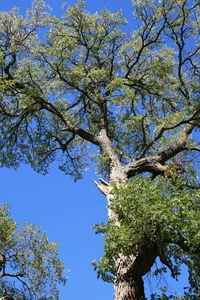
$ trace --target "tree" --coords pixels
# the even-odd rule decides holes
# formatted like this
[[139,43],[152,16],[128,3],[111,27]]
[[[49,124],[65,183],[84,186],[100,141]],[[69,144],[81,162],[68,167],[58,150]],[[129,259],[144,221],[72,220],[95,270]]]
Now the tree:
[[[133,1],[134,16],[138,21],[138,29],[131,33],[121,31],[127,22],[122,16],[121,12],[112,13],[105,9],[99,14],[89,14],[83,1],[69,7],[60,19],[51,16],[48,7],[41,1],[33,1],[33,8],[23,17],[15,9],[8,13],[1,13],[0,33],[1,37],[1,96],[0,159],[2,166],[17,167],[22,163],[28,163],[38,172],[46,173],[50,163],[56,160],[60,161],[60,169],[77,180],[81,178],[91,159],[95,161],[100,174],[105,177],[95,184],[108,198],[108,225],[97,227],[97,231],[106,233],[105,257],[96,267],[102,279],[114,281],[116,300],[145,299],[145,295],[142,277],[149,272],[157,257],[170,269],[173,276],[177,276],[176,268],[183,262],[189,265],[192,298],[198,297],[197,285],[199,273],[198,259],[199,239],[198,233],[199,225],[198,216],[199,195],[197,183],[198,155],[200,149],[198,145],[198,134],[200,122],[200,105],[198,95],[199,71],[198,61],[199,55],[199,42],[197,38],[199,30],[199,1],[180,0],[140,1]],[[138,197],[150,191],[152,196],[148,199]],[[186,215],[188,221],[186,228],[181,226]],[[177,212],[177,218],[171,218],[172,212]],[[165,198],[169,201],[169,210],[165,209],[167,205]],[[189,230],[192,223],[197,230]],[[158,218],[160,210],[164,218]],[[173,263],[178,264],[174,270]],[[183,204],[178,203],[183,199]]]
[[32,224],[18,224],[11,219],[8,206],[0,206],[0,276],[1,280],[0,285],[0,296],[4,300],[21,299],[47,299],[58,299],[59,291],[58,293],[57,284],[60,283],[65,284],[66,280],[65,277],[64,268],[58,257],[57,247],[57,243],[50,243],[45,233],[41,231],[38,227]]

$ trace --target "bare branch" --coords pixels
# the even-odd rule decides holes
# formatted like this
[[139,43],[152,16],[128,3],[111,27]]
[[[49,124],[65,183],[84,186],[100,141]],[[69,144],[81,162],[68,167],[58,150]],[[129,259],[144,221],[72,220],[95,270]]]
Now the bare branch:
[[125,173],[126,173],[128,178],[130,178],[134,176],[138,173],[148,172],[160,174],[163,174],[165,170],[165,166],[161,163],[160,158],[159,156],[155,156],[153,157],[149,157],[140,159],[130,163],[126,166],[124,168]]
[[111,188],[110,184],[105,181],[101,178],[99,178],[100,182],[99,183],[94,180],[93,181],[94,183],[103,194],[105,195],[109,194],[109,193],[111,189]]

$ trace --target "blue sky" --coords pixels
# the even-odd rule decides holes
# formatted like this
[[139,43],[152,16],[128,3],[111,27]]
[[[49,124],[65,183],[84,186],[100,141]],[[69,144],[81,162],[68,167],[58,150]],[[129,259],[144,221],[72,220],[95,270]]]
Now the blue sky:
[[[95,170],[93,169],[85,173],[84,180],[74,183],[73,180],[65,175],[54,165],[51,167],[48,175],[43,176],[34,172],[29,166],[21,166],[17,171],[4,168],[0,169],[1,183],[1,188],[0,203],[5,202],[11,204],[11,214],[14,220],[18,222],[32,222],[41,226],[44,231],[46,231],[50,241],[57,241],[60,245],[60,258],[64,262],[66,269],[70,269],[68,276],[68,281],[65,287],[61,287],[60,300],[77,300],[81,299],[86,300],[111,300],[113,295],[113,286],[98,279],[91,263],[92,260],[100,258],[103,253],[103,239],[98,234],[97,236],[91,226],[95,223],[106,221],[106,199],[97,189],[91,180],[96,179]],[[123,1],[87,0],[88,9],[93,12],[98,11],[105,7],[113,11],[123,8],[125,15],[131,17],[131,3],[129,0]],[[20,8],[20,12],[24,13],[26,9],[31,7],[31,0],[7,0],[5,1],[0,1],[0,11],[8,11],[15,6]],[[71,0],[66,1],[60,0],[49,0],[45,1],[53,8],[53,13],[58,16],[62,14],[61,4],[65,2],[70,5],[77,1]]]
[[[53,165],[50,169],[49,174],[44,176],[37,174],[28,166],[22,166],[16,171],[12,169],[0,169],[1,179],[1,189],[0,202],[6,202],[10,203],[12,216],[16,222],[26,221],[35,223],[42,226],[51,241],[56,241],[61,245],[60,250],[60,256],[67,269],[70,269],[68,284],[61,290],[60,300],[111,300],[113,295],[113,286],[98,280],[91,264],[92,260],[100,258],[103,253],[102,243],[103,239],[99,236],[95,235],[91,228],[94,223],[102,222],[106,221],[106,199],[96,188],[92,181],[93,179],[97,179],[93,168],[86,172],[84,180],[74,183],[72,179],[66,176]],[[125,16],[130,22],[129,29],[134,24],[132,16],[130,0],[87,0],[88,9],[93,12],[98,11],[105,7],[112,11],[116,11],[122,8]],[[23,12],[32,5],[30,0],[8,0],[0,2],[0,10],[5,11],[9,10],[14,6],[19,7],[21,12]],[[61,6],[64,1],[56,0],[48,0],[47,2],[53,9],[54,14],[59,15],[62,13]],[[76,2],[72,0],[69,0],[65,2],[70,5]]]

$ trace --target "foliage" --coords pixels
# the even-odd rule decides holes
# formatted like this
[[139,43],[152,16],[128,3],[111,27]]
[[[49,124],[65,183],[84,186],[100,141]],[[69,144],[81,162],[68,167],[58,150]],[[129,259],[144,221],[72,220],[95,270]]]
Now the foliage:
[[1,280],[0,285],[0,296],[2,296],[6,293],[15,297],[22,297],[24,299],[58,299],[58,294],[57,284],[60,283],[65,284],[66,281],[64,269],[62,264],[58,257],[57,244],[49,242],[45,233],[41,231],[39,227],[32,224],[18,224],[11,219],[8,206],[2,205],[4,206],[0,206],[0,276]]
[[[189,281],[190,287],[185,287],[185,298],[172,298],[174,299],[197,299],[200,293],[200,268],[199,264],[200,234],[200,215],[199,211],[200,205],[200,190],[193,190],[179,180],[175,183],[161,179],[153,183],[149,177],[145,178],[138,176],[133,179],[125,186],[113,189],[114,197],[111,203],[110,209],[116,213],[120,222],[120,226],[116,226],[116,222],[113,220],[104,225],[100,224],[95,226],[97,233],[103,233],[105,236],[105,253],[99,263],[95,262],[93,263],[98,272],[98,276],[107,281],[114,280],[116,273],[114,266],[114,262],[122,253],[126,256],[137,255],[137,245],[144,245],[155,244],[158,255],[162,263],[161,267],[156,269],[153,275],[157,276],[162,273],[166,273],[168,267],[172,277],[177,279],[181,272],[181,267],[183,263],[187,266],[189,273]],[[158,298],[161,299],[171,299],[169,298]]]
[[[155,1],[133,1],[135,5],[135,16],[143,23],[133,34],[125,34],[121,28],[127,23],[120,13],[111,13],[105,9],[99,14],[91,14],[86,11],[84,3],[80,1],[68,9],[61,19],[51,17],[42,2],[35,1],[32,10],[27,11],[27,16],[23,17],[15,10],[0,15],[0,34],[2,41],[0,58],[2,71],[1,85],[1,155],[0,159],[2,166],[17,166],[22,162],[29,163],[36,171],[46,173],[49,165],[57,158],[61,161],[61,170],[77,179],[81,178],[81,173],[88,165],[88,155],[92,149],[86,145],[91,139],[83,133],[97,134],[101,128],[105,128],[122,162],[126,163],[133,157],[141,157],[145,154],[151,155],[162,148],[163,144],[170,146],[178,138],[180,130],[187,121],[185,115],[190,120],[199,105],[198,96],[198,41],[195,45],[198,28],[198,7],[196,2],[189,8],[189,1],[164,1],[160,4]],[[191,140],[190,145],[195,146],[195,142]],[[191,47],[185,47],[188,41]],[[178,32],[182,27],[182,35]],[[44,34],[38,34],[40,29]]]
[[[192,181],[199,166],[198,153],[200,152],[199,143],[200,113],[199,90],[199,52],[200,46],[198,38],[199,28],[199,0],[133,0],[133,14],[138,26],[136,30],[128,33],[124,28],[127,23],[120,12],[112,13],[105,9],[98,13],[92,14],[87,11],[84,1],[79,0],[76,4],[68,7],[60,19],[51,15],[50,8],[41,1],[34,1],[32,9],[23,17],[17,10],[0,13],[0,151],[0,160],[1,166],[17,168],[21,163],[28,163],[38,172],[46,173],[50,164],[57,159],[60,163],[60,169],[75,179],[80,179],[91,158],[95,159],[99,172],[122,188],[116,188],[115,202],[110,203],[110,209],[114,211],[119,221],[110,219],[108,225],[98,226],[98,231],[106,233],[105,255],[100,264],[99,274],[106,280],[112,280],[116,270],[118,251],[142,258],[146,249],[146,243],[151,237],[152,247],[169,268],[174,277],[178,276],[180,264],[185,263],[189,270],[190,287],[188,294],[197,293],[198,271],[196,252],[199,246],[198,224],[199,195],[197,190],[175,183],[177,179],[167,166],[169,162],[181,164],[186,175],[185,182]],[[160,175],[173,178],[166,183],[159,180],[153,182],[136,176],[150,172],[155,180]],[[109,197],[109,185],[102,181],[97,186]],[[100,188],[102,183],[107,190]]]

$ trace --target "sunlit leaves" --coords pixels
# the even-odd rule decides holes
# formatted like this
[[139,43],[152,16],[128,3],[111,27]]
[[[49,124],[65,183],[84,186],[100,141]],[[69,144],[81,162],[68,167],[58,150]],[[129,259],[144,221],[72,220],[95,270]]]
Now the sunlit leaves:
[[[105,126],[109,136],[122,162],[128,162],[133,156],[137,157],[151,140],[151,133],[156,137],[165,126],[176,126],[180,121],[182,116],[191,114],[196,108],[198,101],[198,83],[197,46],[193,41],[191,51],[187,49],[181,50],[181,32],[176,24],[182,22],[183,39],[190,41],[196,31],[194,14],[199,14],[196,5],[189,10],[189,4],[161,1],[133,1],[135,14],[141,21],[137,30],[127,34],[122,30],[127,21],[122,17],[122,12],[112,13],[105,9],[98,13],[92,14],[88,12],[83,1],[79,1],[74,5],[65,8],[64,15],[60,19],[50,15],[48,6],[40,1],[34,1],[32,9],[27,11],[27,15],[22,17],[16,9],[8,13],[1,13],[0,33],[2,38],[1,52],[0,54],[2,73],[0,81],[1,101],[1,112],[3,124],[2,139],[8,140],[14,154],[3,146],[2,164],[16,166],[22,161],[29,162],[38,171],[45,172],[48,166],[56,157],[61,158],[59,149],[63,150],[62,143],[67,145],[66,160],[61,168],[74,175],[78,166],[82,171],[86,166],[81,144],[77,137],[72,144],[72,129],[79,127],[95,135]],[[169,129],[161,133],[161,139],[154,141],[146,154],[152,154],[161,149],[171,134]],[[27,148],[19,154],[18,148]],[[74,151],[79,151],[82,155],[74,155]],[[23,136],[23,146],[20,140],[19,135]],[[69,126],[69,132],[62,130]],[[44,146],[38,145],[40,139]],[[180,15],[177,20],[176,12]],[[177,132],[181,129],[177,126]]]
[[[50,164],[58,160],[60,169],[76,180],[82,178],[83,171],[88,167],[89,155],[95,158],[99,172],[108,178],[111,166],[111,152],[115,157],[115,162],[123,169],[130,162],[137,162],[144,158],[151,162],[152,156],[159,158],[166,149],[171,150],[178,143],[183,145],[160,161],[161,167],[168,169],[165,164],[169,157],[181,161],[186,171],[182,179],[195,182],[196,170],[198,161],[191,150],[199,151],[198,141],[189,136],[194,128],[199,128],[199,44],[198,40],[199,18],[198,1],[178,0],[137,0],[133,1],[133,14],[136,19],[137,29],[133,32],[128,33],[122,29],[127,23],[120,12],[112,13],[105,9],[98,13],[89,13],[83,0],[69,7],[64,6],[64,12],[61,18],[50,15],[48,6],[42,1],[34,1],[32,9],[23,17],[15,8],[9,13],[0,13],[0,35],[1,39],[0,60],[1,65],[0,90],[0,166],[17,167],[22,163],[29,163],[37,172],[46,173]],[[199,246],[198,222],[197,213],[199,197],[198,192],[181,186],[179,181],[174,188],[172,179],[167,183],[160,181],[151,183],[148,179],[137,178],[121,189],[116,189],[115,201],[110,206],[119,218],[122,225],[117,227],[113,221],[97,230],[106,234],[105,254],[100,263],[99,274],[104,279],[110,281],[115,273],[114,262],[120,250],[127,255],[136,254],[137,244],[142,245],[148,239],[157,244],[157,249],[161,250],[162,245],[168,258],[173,258],[175,263],[172,273],[176,277],[180,263],[184,262],[190,268],[191,292],[196,288],[197,270],[193,254]],[[182,258],[183,250],[178,243],[178,236],[183,236],[189,254]],[[31,253],[28,267],[39,268],[40,258],[34,260]],[[40,236],[29,226],[28,232],[40,241]],[[108,144],[103,146],[102,132],[105,132]],[[27,239],[36,251],[35,240]],[[96,151],[87,142],[101,147]],[[45,271],[41,265],[41,279]],[[22,243],[26,242],[20,237]]]
[[[159,247],[165,250],[166,260],[174,262],[174,269],[177,274],[180,266],[183,263],[187,265],[189,269],[189,274],[193,274],[191,263],[193,260],[198,259],[200,243],[199,230],[200,232],[200,216],[199,212],[200,202],[200,191],[188,188],[187,183],[182,181],[172,182],[161,179],[156,182],[152,182],[149,178],[136,177],[135,179],[130,181],[126,186],[119,188],[114,188],[114,198],[109,207],[117,214],[121,226],[116,226],[115,221],[111,221],[106,225],[96,225],[97,233],[103,233],[105,236],[105,254],[99,263],[94,263],[98,271],[99,276],[108,281],[111,274],[115,275],[113,262],[121,252],[125,255],[136,254],[137,245],[152,243],[156,243],[159,252]],[[197,288],[197,286],[192,285],[191,290]],[[198,277],[195,278],[198,282]]]
[[38,299],[42,297],[46,299],[58,299],[58,293],[57,284],[65,284],[66,280],[63,264],[59,259],[57,250],[58,244],[49,242],[49,241],[45,233],[38,227],[32,224],[17,224],[11,219],[8,208],[5,206],[0,206],[0,259],[5,258],[5,262],[0,271],[1,282],[0,285],[0,294],[5,292],[11,295],[22,297],[26,299]]

